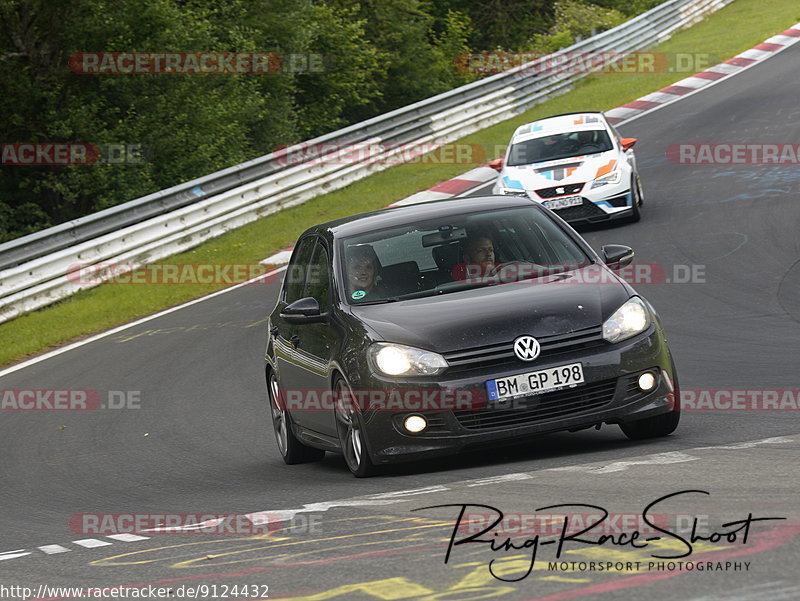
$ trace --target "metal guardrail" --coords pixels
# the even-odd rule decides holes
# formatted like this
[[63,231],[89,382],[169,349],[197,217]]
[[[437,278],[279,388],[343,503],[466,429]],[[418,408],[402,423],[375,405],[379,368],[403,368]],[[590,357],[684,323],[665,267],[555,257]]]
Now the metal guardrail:
[[[405,145],[444,144],[513,116],[550,97],[566,92],[585,72],[549,71],[541,66],[576,53],[601,52],[618,55],[597,64],[598,70],[622,54],[652,46],[670,37],[674,31],[690,25],[734,0],[671,0],[615,28],[582,41],[556,53],[388,113],[262,157],[108,209],[0,245],[0,323],[66,297],[96,283],[79,281],[76,275],[80,266],[108,263],[144,263],[161,259],[283,208],[299,204],[318,195],[335,190],[389,166]],[[370,158],[365,161],[313,161],[296,164],[286,158],[300,149],[325,145],[370,147]]]

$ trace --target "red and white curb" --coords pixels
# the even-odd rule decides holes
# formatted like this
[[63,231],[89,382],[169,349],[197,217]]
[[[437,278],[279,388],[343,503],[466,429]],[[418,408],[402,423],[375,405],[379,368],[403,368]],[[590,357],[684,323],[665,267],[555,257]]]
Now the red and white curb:
[[389,205],[392,206],[399,206],[448,198],[458,195],[490,180],[498,174],[494,169],[484,166],[473,169],[455,178],[441,182],[426,190],[414,194],[404,199]]
[[606,117],[612,124],[619,124],[631,120],[651,111],[669,104],[738,73],[772,56],[778,52],[800,41],[800,22],[791,28],[724,62],[675,83],[660,90],[605,112]]
[[[673,84],[618,107],[605,111],[605,115],[610,123],[617,125],[630,121],[679,100],[700,90],[715,84],[757,64],[796,43],[800,42],[800,22],[780,34],[776,35],[728,60]],[[455,178],[441,182],[426,190],[414,194],[388,206],[400,206],[451,198],[493,180],[497,175],[496,171],[485,165],[469,171]],[[280,265],[287,264],[290,258],[292,249],[287,249],[263,260],[262,264]]]

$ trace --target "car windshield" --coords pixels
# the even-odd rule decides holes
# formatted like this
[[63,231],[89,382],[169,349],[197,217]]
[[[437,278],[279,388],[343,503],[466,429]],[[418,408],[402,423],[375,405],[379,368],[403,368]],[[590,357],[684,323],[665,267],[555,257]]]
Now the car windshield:
[[536,207],[520,207],[459,215],[428,222],[418,222],[351,237],[339,239],[337,244],[339,279],[344,297],[352,304],[386,303],[504,284],[566,272],[591,262],[590,257],[548,216]]
[[584,130],[575,132],[561,133],[539,137],[512,144],[506,162],[507,166],[518,166],[608,151],[613,148],[608,133],[604,130]]

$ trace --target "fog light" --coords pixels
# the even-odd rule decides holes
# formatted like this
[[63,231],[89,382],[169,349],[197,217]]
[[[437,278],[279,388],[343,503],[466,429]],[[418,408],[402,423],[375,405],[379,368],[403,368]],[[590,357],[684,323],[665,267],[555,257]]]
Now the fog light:
[[403,423],[406,430],[412,433],[418,433],[423,431],[427,426],[427,422],[425,418],[419,415],[411,415],[406,417]]
[[648,391],[653,389],[656,383],[656,379],[655,375],[650,372],[645,372],[639,377],[638,382],[639,387],[643,391]]

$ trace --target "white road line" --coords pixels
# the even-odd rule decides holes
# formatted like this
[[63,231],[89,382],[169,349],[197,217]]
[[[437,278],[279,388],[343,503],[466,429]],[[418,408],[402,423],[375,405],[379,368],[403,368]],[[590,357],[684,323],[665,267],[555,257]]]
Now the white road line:
[[375,499],[383,499],[419,495],[448,490],[448,488],[442,485],[436,485],[417,489],[413,489],[368,495],[368,498]]
[[528,473],[514,473],[474,480],[466,483],[466,486],[471,487],[475,487],[499,483],[531,479],[533,476]]
[[114,544],[113,543],[106,541],[95,539],[81,539],[72,541],[73,543],[86,548],[93,548],[105,546]]
[[136,535],[134,534],[114,534],[112,535],[107,535],[107,539],[108,538],[124,542],[131,542],[141,540],[148,540],[150,537]]
[[285,521],[290,520],[300,513],[319,512],[324,512],[336,507],[355,507],[389,505],[394,504],[401,501],[403,499],[391,500],[363,500],[354,499],[348,500],[305,504],[301,509],[276,510],[257,512],[244,515],[255,524],[271,523],[276,518],[280,521]]
[[[394,500],[363,499],[365,500],[354,499],[306,504],[302,508],[292,509],[281,509],[260,511],[243,515],[254,524],[261,525],[275,523],[282,523],[290,520],[300,513],[323,512],[336,507],[349,507],[380,506],[394,504],[404,500],[402,498]],[[221,521],[220,519],[213,519],[191,525],[183,526],[170,526],[169,531],[184,530],[196,530],[213,527]],[[144,531],[155,532],[166,528],[160,526]]]
[[550,471],[560,471],[583,472],[601,474],[623,471],[633,466],[644,465],[661,465],[688,462],[700,459],[681,452],[667,452],[648,456],[650,457],[637,460],[623,461],[615,462],[605,466],[593,466],[589,465],[581,466],[570,466],[555,468],[550,468]]
[[23,549],[18,550],[5,552],[0,553],[0,561],[8,560],[24,556],[31,555],[32,552],[28,552]]
[[752,448],[758,445],[767,444],[784,444],[796,441],[794,439],[787,437],[773,437],[765,439],[732,444],[733,445],[722,445],[699,447],[694,450],[735,450]]
[[46,554],[55,554],[59,553],[70,552],[71,549],[55,544],[54,544],[37,547]]
[[32,358],[0,371],[0,378],[7,375],[45,360],[117,333],[128,329],[190,306],[207,300],[261,280],[285,270],[284,266],[249,280],[196,299],[109,330],[79,341]]

